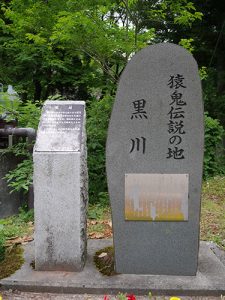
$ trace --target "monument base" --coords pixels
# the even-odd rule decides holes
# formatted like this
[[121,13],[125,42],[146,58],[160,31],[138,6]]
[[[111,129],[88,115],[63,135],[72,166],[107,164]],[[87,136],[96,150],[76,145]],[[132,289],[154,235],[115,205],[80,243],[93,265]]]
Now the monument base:
[[45,271],[81,271],[84,265],[86,256],[86,205],[85,192],[85,178],[82,163],[82,152],[34,152],[34,186],[35,234],[35,269]]

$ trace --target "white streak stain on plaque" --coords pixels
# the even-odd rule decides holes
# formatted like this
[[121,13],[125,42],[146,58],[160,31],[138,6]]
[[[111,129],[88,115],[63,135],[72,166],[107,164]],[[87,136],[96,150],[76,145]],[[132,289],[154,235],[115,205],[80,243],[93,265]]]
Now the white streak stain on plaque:
[[188,174],[125,174],[125,220],[155,221],[188,221]]

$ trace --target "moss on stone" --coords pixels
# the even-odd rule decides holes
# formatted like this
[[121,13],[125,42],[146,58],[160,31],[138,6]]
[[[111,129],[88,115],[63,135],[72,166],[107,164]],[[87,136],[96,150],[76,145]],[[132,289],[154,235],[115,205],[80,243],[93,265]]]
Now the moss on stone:
[[21,246],[17,245],[17,246],[10,247],[6,249],[5,258],[1,263],[0,261],[0,271],[1,269],[0,275],[0,279],[8,277],[14,273],[21,267],[24,262],[23,253],[24,252]]
[[116,275],[116,273],[114,269],[114,249],[111,245],[111,247],[107,247],[97,251],[94,256],[94,262],[96,267],[99,271],[101,274],[109,276]]

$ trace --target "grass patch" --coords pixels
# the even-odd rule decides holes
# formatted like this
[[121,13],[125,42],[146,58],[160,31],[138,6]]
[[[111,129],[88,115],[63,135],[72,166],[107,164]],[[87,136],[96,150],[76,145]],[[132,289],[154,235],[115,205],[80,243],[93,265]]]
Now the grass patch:
[[15,246],[9,247],[6,249],[5,258],[1,263],[0,261],[0,271],[1,269],[0,275],[0,279],[5,278],[11,275],[17,271],[22,265],[24,262],[23,255],[23,251],[22,247],[17,245],[18,246],[13,245]]
[[99,203],[95,205],[91,204],[90,203],[88,210],[88,219],[101,220],[107,219],[111,219],[111,214],[110,207],[108,206],[102,205]]
[[204,182],[202,190],[202,197],[201,220],[201,230],[200,239],[207,241],[212,241],[216,243],[225,250],[225,177],[215,177]]
[[92,225],[90,221],[90,226],[88,228],[88,233],[93,232],[100,233],[104,232],[105,227],[104,224],[99,223],[93,224]]
[[26,235],[32,234],[33,230],[33,210],[26,212],[25,211],[21,209],[19,214],[15,216],[9,217],[4,219],[0,219],[0,236],[4,237],[6,239],[11,239],[17,237],[22,237]]
[[4,219],[0,219],[0,240],[3,240],[6,247],[4,247],[4,259],[0,263],[0,279],[10,276],[12,274],[21,267],[24,261],[23,256],[23,250],[20,245],[29,241],[33,239],[29,236],[33,234],[33,210],[27,212],[21,209],[18,215],[10,217]]
[[90,205],[88,211],[88,217],[87,226],[88,238],[94,239],[111,238],[112,236],[112,231],[111,212],[109,206],[103,206],[98,203],[97,205]]

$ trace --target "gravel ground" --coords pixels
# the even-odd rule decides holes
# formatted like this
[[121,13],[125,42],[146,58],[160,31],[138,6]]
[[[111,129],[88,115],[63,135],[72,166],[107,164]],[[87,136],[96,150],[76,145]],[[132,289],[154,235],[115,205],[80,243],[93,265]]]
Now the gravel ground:
[[[92,295],[84,294],[80,295],[76,294],[64,294],[42,293],[28,293],[16,291],[0,291],[0,295],[2,296],[2,300],[23,300],[21,299],[27,300],[31,299],[32,300],[38,300],[42,299],[53,300],[86,300],[102,300],[104,299],[104,295]],[[216,297],[208,296],[210,297],[202,296],[191,297],[183,296],[178,297],[182,300],[225,300],[225,296]],[[171,297],[167,296],[153,296],[150,298],[147,296],[136,296],[136,300],[170,300]],[[119,300],[119,298],[115,296],[109,296],[109,300],[113,300],[117,299]]]

